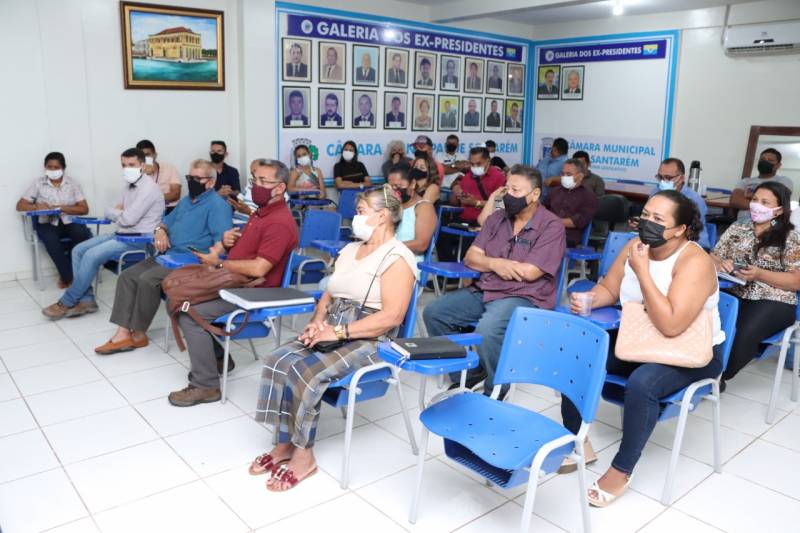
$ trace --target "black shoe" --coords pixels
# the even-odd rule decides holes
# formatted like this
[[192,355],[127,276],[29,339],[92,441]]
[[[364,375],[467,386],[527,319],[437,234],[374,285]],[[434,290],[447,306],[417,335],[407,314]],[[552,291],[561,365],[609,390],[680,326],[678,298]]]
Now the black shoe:
[[719,388],[720,393],[721,393],[725,392],[726,388],[727,387],[726,382],[724,379],[720,379]]
[[[229,354],[227,370],[229,374],[235,367],[235,362],[232,356]],[[223,358],[217,358],[217,369],[219,374],[222,375],[223,371]]]

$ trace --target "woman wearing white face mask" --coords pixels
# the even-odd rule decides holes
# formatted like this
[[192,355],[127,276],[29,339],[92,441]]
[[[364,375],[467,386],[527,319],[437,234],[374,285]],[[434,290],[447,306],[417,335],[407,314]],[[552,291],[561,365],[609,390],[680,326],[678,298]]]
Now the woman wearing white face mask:
[[[298,339],[278,348],[265,358],[256,416],[257,420],[278,429],[278,444],[270,452],[257,457],[250,467],[250,474],[272,473],[266,485],[270,491],[286,491],[317,471],[313,448],[322,397],[330,383],[378,360],[375,354],[378,340],[383,337],[393,335],[404,319],[418,275],[414,254],[395,237],[395,230],[402,217],[402,207],[390,187],[357,195],[357,213],[353,221],[353,232],[360,242],[348,244],[340,253],[335,264],[335,269],[310,321]],[[338,340],[342,344],[329,351],[322,351],[319,343]]]
[[357,146],[354,141],[346,141],[343,146],[340,159],[334,166],[334,172],[335,182],[337,189],[360,189],[362,190],[371,186],[371,180],[367,170],[363,163],[358,160],[358,151]]
[[[65,174],[66,165],[64,155],[58,151],[47,154],[44,161],[45,175],[36,179],[17,202],[16,210],[20,212],[57,208],[61,211],[59,215],[37,217],[34,221],[35,230],[39,239],[44,245],[55,265],[59,275],[58,287],[63,289],[70,285],[73,277],[70,248],[92,237],[87,225],[73,223],[74,216],[86,215],[90,210],[79,183]],[[70,238],[70,247],[61,242],[61,238]]]
[[294,148],[294,153],[296,165],[290,172],[288,191],[292,192],[308,190],[318,190],[320,193],[313,198],[323,199],[327,197],[322,173],[319,168],[314,167],[313,162],[308,146],[304,145],[299,145]]

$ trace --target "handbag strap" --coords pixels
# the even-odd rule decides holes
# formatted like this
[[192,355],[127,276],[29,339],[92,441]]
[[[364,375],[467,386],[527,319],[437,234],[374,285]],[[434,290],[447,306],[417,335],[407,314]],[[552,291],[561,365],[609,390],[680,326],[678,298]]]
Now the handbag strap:
[[375,280],[377,277],[381,267],[387,258],[395,248],[394,245],[383,257],[378,265],[369,285],[363,300],[359,308],[357,313],[356,320],[360,319],[367,300],[370,292]]

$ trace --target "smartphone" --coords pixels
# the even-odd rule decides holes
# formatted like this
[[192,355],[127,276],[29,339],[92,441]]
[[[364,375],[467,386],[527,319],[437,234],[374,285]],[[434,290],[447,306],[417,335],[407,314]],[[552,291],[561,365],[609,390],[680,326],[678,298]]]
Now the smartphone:
[[229,198],[236,202],[238,202],[238,193],[234,191],[228,194]]
[[741,261],[734,261],[733,264],[733,271],[737,271],[742,270],[748,268],[749,264]]
[[124,237],[139,237],[143,235],[141,232],[116,232],[117,235]]
[[187,249],[193,252],[201,254],[205,254],[209,252],[205,251],[193,246],[187,246]]

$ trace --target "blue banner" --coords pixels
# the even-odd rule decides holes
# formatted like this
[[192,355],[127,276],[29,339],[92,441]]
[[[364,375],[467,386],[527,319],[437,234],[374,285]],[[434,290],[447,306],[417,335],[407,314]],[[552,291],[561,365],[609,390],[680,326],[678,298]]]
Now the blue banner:
[[519,62],[523,60],[521,45],[483,39],[463,37],[437,32],[411,29],[389,24],[379,24],[310,15],[288,14],[288,35],[299,36],[392,46],[466,55]]
[[588,62],[659,59],[665,58],[667,41],[663,39],[646,41],[624,42],[539,48],[539,64],[580,63]]

